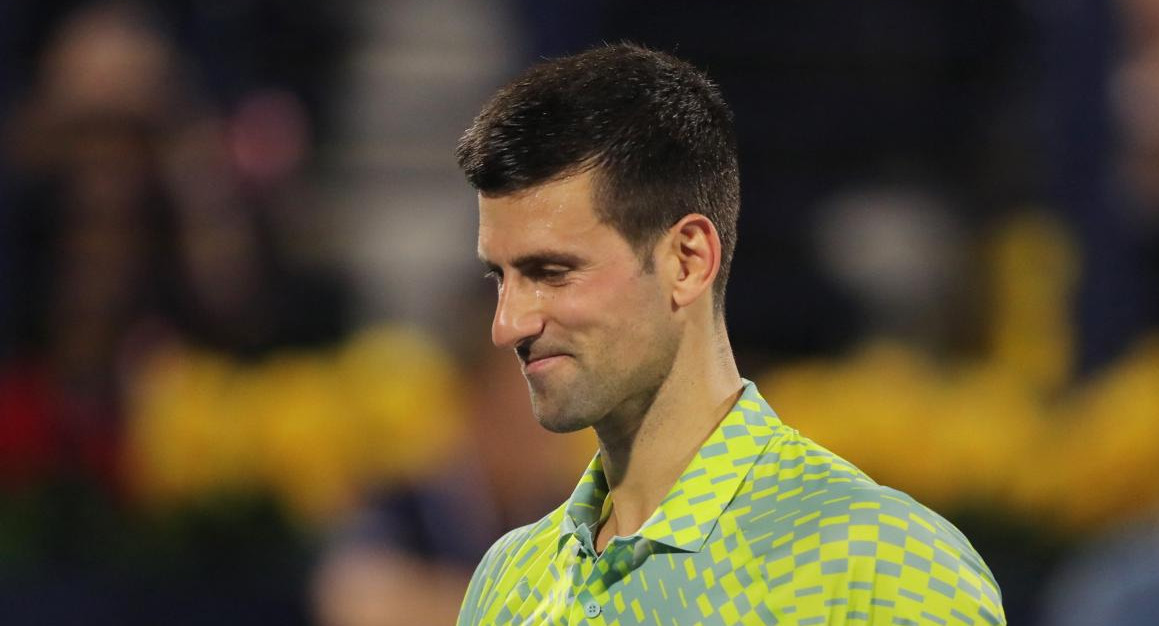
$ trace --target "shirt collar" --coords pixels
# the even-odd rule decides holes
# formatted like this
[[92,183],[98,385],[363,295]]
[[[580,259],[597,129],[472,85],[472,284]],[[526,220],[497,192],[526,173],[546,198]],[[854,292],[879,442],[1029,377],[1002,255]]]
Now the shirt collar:
[[[636,535],[683,551],[699,551],[740,487],[743,480],[782,424],[751,381],[744,379],[740,398],[706,441],[657,509]],[[605,511],[605,503],[609,491],[600,456],[596,453],[566,504],[557,549],[562,549],[568,539],[575,536],[581,544],[590,547]]]

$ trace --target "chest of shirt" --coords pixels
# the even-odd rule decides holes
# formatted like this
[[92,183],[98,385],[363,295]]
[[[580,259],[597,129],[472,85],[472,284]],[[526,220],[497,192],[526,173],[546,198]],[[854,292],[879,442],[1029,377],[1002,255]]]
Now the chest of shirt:
[[790,541],[755,555],[743,540],[712,540],[700,552],[682,552],[637,537],[612,543],[599,558],[587,555],[577,542],[568,543],[557,555],[544,554],[521,567],[522,576],[497,595],[487,623],[539,625],[614,625],[643,624],[725,626],[787,622],[809,623],[815,615],[824,624],[832,611],[848,603],[844,598],[834,598],[832,582],[848,578],[840,572],[825,573],[817,551],[800,551]]

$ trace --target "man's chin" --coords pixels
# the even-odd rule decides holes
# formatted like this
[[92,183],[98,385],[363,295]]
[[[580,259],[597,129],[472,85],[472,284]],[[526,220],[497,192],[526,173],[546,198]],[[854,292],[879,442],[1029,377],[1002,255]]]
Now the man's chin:
[[590,424],[580,420],[570,420],[566,418],[561,419],[554,417],[541,417],[537,416],[537,420],[541,426],[552,433],[561,434],[566,434],[576,432],[587,428]]
[[540,425],[547,430],[554,433],[563,434],[579,431],[591,425],[591,420],[566,409],[562,407],[546,406],[546,403],[533,397],[532,402],[533,414]]

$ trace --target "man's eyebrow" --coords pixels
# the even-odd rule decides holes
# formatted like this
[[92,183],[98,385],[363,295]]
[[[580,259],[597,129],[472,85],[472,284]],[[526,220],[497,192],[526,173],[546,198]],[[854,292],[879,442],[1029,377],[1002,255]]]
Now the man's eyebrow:
[[542,251],[519,256],[512,261],[512,266],[522,269],[539,266],[552,265],[558,265],[576,267],[583,264],[583,259],[577,255],[569,253],[552,251]]
[[[585,262],[580,256],[570,253],[554,251],[538,251],[518,256],[511,262],[511,266],[521,269],[538,266],[551,265],[560,265],[574,267],[582,266]],[[501,269],[499,265],[493,261],[488,259],[480,254],[478,257],[481,263],[489,270],[497,271]]]

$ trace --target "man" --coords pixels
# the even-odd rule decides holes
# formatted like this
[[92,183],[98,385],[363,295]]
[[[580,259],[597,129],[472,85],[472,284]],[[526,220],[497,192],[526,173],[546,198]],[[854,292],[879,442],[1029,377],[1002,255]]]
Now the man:
[[480,197],[479,255],[499,285],[492,342],[513,349],[522,365],[538,422],[556,433],[594,427],[600,448],[569,500],[538,522],[512,531],[494,545],[478,566],[461,609],[459,624],[1003,624],[1004,618],[994,578],[965,538],[949,523],[900,492],[877,485],[854,467],[781,423],[753,385],[738,374],[725,327],[724,290],[736,237],[740,187],[730,112],[713,83],[691,66],[669,56],[630,45],[613,45],[538,65],[497,93],[462,139],[456,157]]

